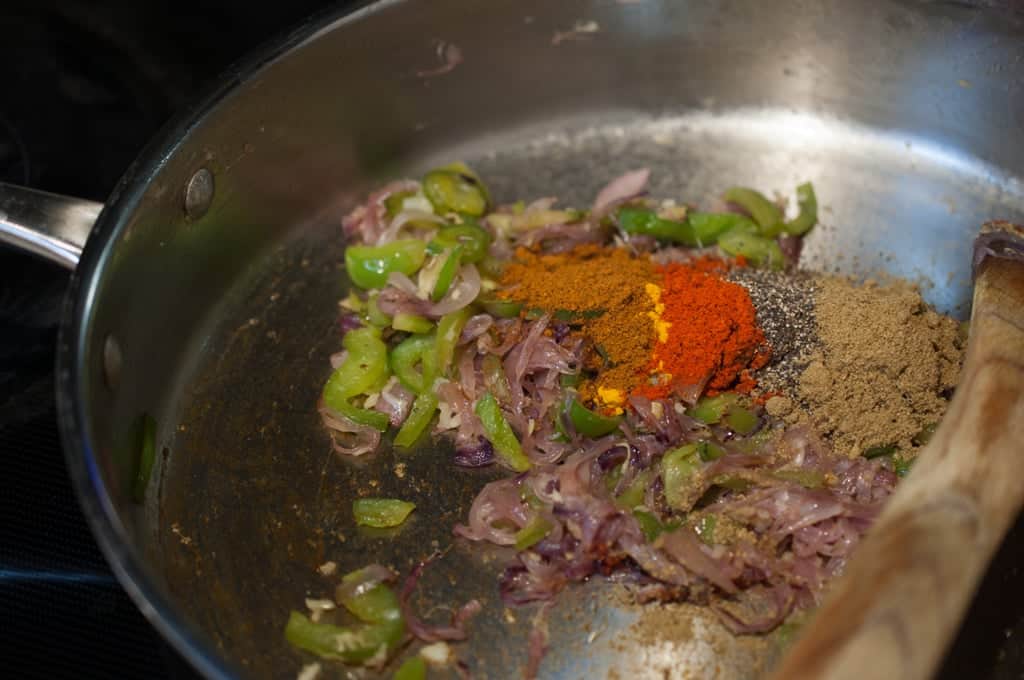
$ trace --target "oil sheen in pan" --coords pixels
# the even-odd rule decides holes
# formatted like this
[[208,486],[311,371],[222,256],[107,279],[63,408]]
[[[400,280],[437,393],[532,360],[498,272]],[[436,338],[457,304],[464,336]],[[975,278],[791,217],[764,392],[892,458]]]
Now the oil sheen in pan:
[[[301,658],[281,638],[287,613],[309,596],[329,596],[334,584],[316,573],[315,566],[333,559],[342,573],[376,560],[406,573],[415,560],[452,543],[451,526],[463,519],[478,488],[498,471],[452,471],[444,444],[402,456],[386,450],[356,461],[341,461],[332,452],[314,407],[332,354],[337,350],[336,303],[345,293],[337,216],[302,233],[272,254],[259,279],[238,285],[218,326],[203,334],[216,353],[197,347],[181,402],[168,465],[160,478],[163,504],[158,531],[170,590],[186,594],[194,620],[258,677],[289,677],[298,671]],[[490,136],[431,158],[417,158],[395,173],[415,176],[437,162],[465,159],[478,170],[499,202],[553,195],[568,205],[588,205],[600,185],[623,171],[644,165],[652,168],[652,195],[709,203],[727,186],[738,183],[786,193],[801,181],[813,180],[822,205],[821,222],[805,245],[805,267],[865,273],[881,270],[925,283],[925,296],[942,310],[963,317],[969,292],[968,245],[974,228],[993,214],[1024,221],[1024,192],[1015,183],[984,164],[921,139],[792,112],[740,110],[651,120],[624,114],[595,119],[560,120]],[[713,661],[725,677],[746,677],[756,672],[759,651],[717,634],[710,618],[656,637],[638,608],[625,605],[618,589],[598,581],[564,592],[550,613],[551,645],[540,672],[543,677],[604,677],[614,670],[622,677],[663,677],[659,669],[670,663],[674,677],[702,676]],[[470,661],[475,677],[503,678],[517,673],[526,657],[526,638],[536,607],[506,611],[497,595],[502,551],[459,542],[430,568],[419,585],[418,610],[445,618],[445,609],[475,596],[485,605],[458,654]],[[387,531],[356,530],[351,520],[351,500],[358,495],[401,496],[419,507],[404,527]]]

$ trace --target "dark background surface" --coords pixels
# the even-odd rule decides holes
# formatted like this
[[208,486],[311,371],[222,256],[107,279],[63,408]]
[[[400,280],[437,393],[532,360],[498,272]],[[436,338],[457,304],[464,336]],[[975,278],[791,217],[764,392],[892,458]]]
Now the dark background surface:
[[[0,27],[4,28],[0,64],[0,180],[102,202],[143,146],[175,112],[183,108],[235,60],[324,8],[342,3],[319,0],[291,0],[263,7],[237,0],[209,0],[199,3],[159,1],[97,0],[46,1],[6,0],[0,3]],[[58,436],[53,390],[54,352],[61,301],[69,275],[58,267],[0,246],[0,454],[5,468],[0,480],[0,659],[21,678],[192,678],[196,677],[143,618],[112,575],[85,523],[66,472]]]
[[[101,1],[35,2],[0,2],[0,22],[4,35],[0,74],[5,94],[0,99],[0,180],[102,201],[149,138],[233,61],[333,2],[294,0],[267,8],[235,0],[216,0],[200,3]],[[0,246],[0,453],[5,467],[0,479],[0,656],[9,667],[26,668],[17,677],[193,678],[193,674],[141,616],[112,575],[85,524],[66,473],[58,437],[53,392],[54,347],[66,271]],[[946,664],[943,678],[1024,678],[1024,655],[1017,639],[1024,634],[1024,593],[1017,564],[1024,562],[1024,528],[1018,522],[997,559]]]

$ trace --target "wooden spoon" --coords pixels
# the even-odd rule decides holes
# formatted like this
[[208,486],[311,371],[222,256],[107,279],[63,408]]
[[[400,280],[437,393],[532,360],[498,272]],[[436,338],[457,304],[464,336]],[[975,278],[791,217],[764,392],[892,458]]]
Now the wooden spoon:
[[902,482],[824,603],[771,677],[776,680],[820,679],[869,680],[875,678],[910,680],[929,678],[935,672],[996,549],[1024,503],[1024,229],[1005,222],[986,223],[975,244],[975,284],[969,345],[960,383],[946,416],[915,464],[912,473]]

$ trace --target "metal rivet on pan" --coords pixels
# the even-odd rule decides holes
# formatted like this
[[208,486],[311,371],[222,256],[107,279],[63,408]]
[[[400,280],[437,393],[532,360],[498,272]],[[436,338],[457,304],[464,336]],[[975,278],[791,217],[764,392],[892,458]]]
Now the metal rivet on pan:
[[211,205],[214,193],[214,176],[207,168],[201,168],[192,175],[185,187],[184,208],[186,217],[191,220],[197,220],[205,214]]
[[119,384],[122,369],[123,359],[122,351],[118,342],[112,335],[108,335],[104,340],[103,349],[103,373],[105,381],[109,389],[116,390]]

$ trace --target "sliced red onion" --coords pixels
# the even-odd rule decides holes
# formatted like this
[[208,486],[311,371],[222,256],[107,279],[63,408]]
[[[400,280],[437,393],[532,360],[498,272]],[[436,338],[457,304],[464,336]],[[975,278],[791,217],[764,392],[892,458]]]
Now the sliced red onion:
[[330,409],[321,402],[318,406],[318,411],[324,424],[330,432],[333,449],[339,454],[351,456],[359,456],[375,450],[379,444],[381,436],[379,431],[374,428],[358,424]]
[[494,324],[494,319],[491,315],[483,313],[475,315],[469,318],[466,323],[460,336],[459,344],[465,344],[470,342],[487,332]]
[[381,391],[378,399],[373,409],[388,414],[390,424],[396,427],[400,426],[406,419],[416,395],[405,387],[393,376]]
[[543,605],[533,620],[530,632],[528,636],[528,658],[523,674],[524,680],[536,680],[540,664],[548,648],[549,634],[546,617],[550,603]]
[[355,238],[364,243],[377,243],[381,232],[386,227],[383,223],[386,213],[384,201],[393,194],[408,191],[418,191],[420,183],[410,180],[399,180],[390,183],[370,194],[365,205],[359,206],[343,219],[342,223],[345,233],[351,238]]
[[355,313],[342,313],[339,318],[339,326],[340,334],[342,338],[350,331],[362,327],[362,321],[359,315]]
[[734,594],[738,592],[737,585],[723,573],[723,568],[710,556],[704,552],[703,545],[691,527],[683,527],[664,534],[659,538],[660,548],[689,571],[716,585],[728,594]]
[[781,624],[792,610],[795,599],[792,589],[785,584],[779,584],[773,587],[760,587],[752,588],[745,592],[743,600],[733,603],[717,600],[712,602],[712,608],[726,627],[736,634],[761,634],[773,630]]
[[492,445],[485,437],[480,437],[478,446],[474,447],[466,447],[457,449],[453,457],[454,464],[459,466],[472,468],[483,467],[493,464],[495,460],[495,453]]
[[1024,261],[1024,227],[1002,220],[997,220],[985,224],[982,228],[982,232],[975,240],[973,248],[972,269],[975,276],[980,271],[980,267],[984,260],[990,257],[996,257],[1020,261]]
[[425,222],[442,226],[445,224],[444,219],[432,213],[421,210],[411,209],[407,210],[403,210],[396,214],[385,229],[381,232],[377,240],[377,245],[388,243],[397,239],[402,229],[408,224],[412,222]]
[[485,485],[473,502],[468,515],[468,526],[458,524],[455,528],[455,534],[475,541],[486,540],[497,545],[514,545],[516,538],[516,530],[504,527],[495,527],[495,523],[511,524],[518,529],[526,525],[529,519],[529,513],[519,494],[519,483],[515,478],[498,480]]
[[399,603],[406,626],[412,635],[423,642],[456,641],[466,640],[467,636],[465,625],[470,619],[482,610],[482,606],[478,600],[474,599],[465,604],[454,613],[450,624],[446,626],[438,626],[425,623],[414,613],[409,601],[424,570],[432,561],[439,557],[442,553],[436,552],[417,564],[406,578],[399,596]]
[[628,172],[618,177],[605,186],[598,194],[591,209],[591,217],[596,220],[600,218],[616,205],[640,195],[644,191],[650,175],[650,171],[647,167]]
[[437,318],[466,307],[475,300],[481,290],[481,279],[475,266],[473,264],[461,266],[456,282],[439,302],[432,303],[419,297],[419,292],[415,284],[406,276],[393,271],[388,277],[389,286],[382,291],[378,299],[378,305],[384,313],[393,315],[402,311],[432,318]]
[[444,75],[454,70],[464,59],[461,49],[453,43],[441,40],[435,42],[437,60],[441,61],[441,65],[431,69],[418,70],[416,73],[419,78],[430,78]]

